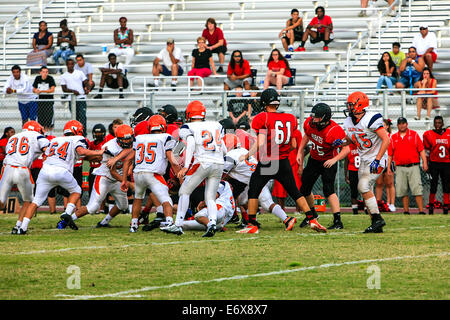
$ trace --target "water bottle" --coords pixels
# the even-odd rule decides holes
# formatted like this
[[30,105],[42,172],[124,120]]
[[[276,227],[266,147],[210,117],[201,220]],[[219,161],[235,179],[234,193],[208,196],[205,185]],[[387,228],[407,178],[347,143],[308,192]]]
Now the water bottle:
[[102,47],[102,53],[105,57],[107,54],[107,47],[108,46],[104,45]]
[[261,79],[260,82],[260,87],[263,88],[264,86],[264,79]]

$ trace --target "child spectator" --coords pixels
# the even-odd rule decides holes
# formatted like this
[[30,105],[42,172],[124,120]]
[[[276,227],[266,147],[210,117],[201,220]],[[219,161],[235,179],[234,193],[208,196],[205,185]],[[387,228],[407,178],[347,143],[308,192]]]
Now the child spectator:
[[399,42],[394,42],[392,45],[392,51],[389,52],[390,55],[396,66],[397,72],[398,75],[400,73],[399,70],[402,61],[406,59],[406,56],[404,52],[399,50],[401,46]]
[[[294,50],[293,45],[295,41],[302,41],[303,35],[303,19],[299,17],[299,11],[296,9],[291,9],[291,19],[288,19],[286,23],[286,28],[282,29],[279,35],[279,39],[280,38],[285,51],[293,52]],[[288,54],[284,57],[287,59],[290,59],[292,55]]]
[[[424,119],[429,120],[431,115],[431,111],[433,107],[437,107],[437,97],[417,97],[417,115],[414,120],[420,120],[421,112],[422,108],[427,110],[427,115]],[[434,77],[430,69],[427,66],[424,70],[418,83],[420,89],[436,88],[437,84],[437,80]],[[421,90],[417,92],[417,95],[437,95],[437,90]]]
[[[317,16],[313,18],[307,27],[305,32],[304,32],[301,44],[295,51],[305,51],[304,45],[308,38],[309,35],[310,39],[310,42],[314,44],[323,41],[324,43],[323,50],[328,52],[328,44],[333,41],[330,37],[333,31],[333,25],[332,20],[330,16],[325,15],[325,10],[323,6],[319,6],[314,10]],[[313,27],[318,31],[312,31]]]
[[271,85],[276,85],[278,91],[282,90],[282,86],[287,84],[291,75],[289,63],[281,54],[281,52],[277,49],[273,49],[270,56],[268,60],[268,71],[265,78],[264,83],[264,90],[268,88]]
[[227,43],[224,37],[223,31],[219,28],[217,28],[216,22],[214,18],[208,18],[205,25],[205,28],[202,33],[202,37],[208,40],[208,44],[207,49],[211,50],[211,53],[217,53],[219,57],[219,67],[217,72],[223,73],[223,67],[225,58],[225,54],[227,50]]
[[27,66],[38,66],[47,65],[47,58],[52,54],[53,50],[52,45],[53,47],[53,37],[52,33],[48,31],[47,24],[45,21],[39,21],[39,31],[34,34],[33,39],[32,45],[34,50],[27,55]]
[[250,66],[248,61],[244,59],[240,50],[235,50],[232,54],[228,68],[227,73],[227,78],[224,82],[224,90],[228,90],[233,89],[238,87],[245,88],[245,90],[250,90],[250,86],[252,81],[251,72]]
[[384,83],[389,89],[392,89],[397,80],[397,75],[396,68],[395,64],[390,55],[388,52],[384,52],[378,63],[378,70],[380,73],[380,77],[377,84],[377,93],[378,93]]
[[53,58],[56,65],[59,65],[59,59],[60,57],[64,60],[64,64],[71,55],[75,54],[75,47],[77,43],[76,37],[74,32],[68,29],[67,22],[66,18],[60,22],[60,26],[62,30],[57,34],[57,45],[60,48],[54,53]]
[[116,47],[111,50],[110,53],[114,53],[117,57],[122,55],[126,55],[126,60],[125,65],[128,66],[131,62],[135,54],[132,44],[134,40],[133,31],[132,29],[127,28],[126,23],[127,25],[127,18],[122,16],[119,20],[120,26],[118,29],[114,30],[114,42]]
[[[46,66],[42,66],[40,70],[40,75],[35,78],[33,85],[33,92],[38,95],[39,100],[45,100],[43,101],[37,101],[37,112],[38,122],[43,126],[45,131],[49,131],[53,128],[54,106],[54,101],[52,101],[54,98],[53,94],[56,86],[53,76],[49,76],[49,71]],[[49,100],[51,101],[44,101]]]
[[[215,69],[214,62],[212,56],[211,50],[207,49],[206,44],[206,39],[203,37],[198,37],[197,40],[198,48],[192,51],[192,69],[188,72],[188,76],[198,76],[202,78],[207,77],[211,75],[211,67],[213,75],[218,75]],[[190,80],[190,86],[193,87],[194,80],[192,77]],[[198,88],[201,86],[201,80],[197,79]]]

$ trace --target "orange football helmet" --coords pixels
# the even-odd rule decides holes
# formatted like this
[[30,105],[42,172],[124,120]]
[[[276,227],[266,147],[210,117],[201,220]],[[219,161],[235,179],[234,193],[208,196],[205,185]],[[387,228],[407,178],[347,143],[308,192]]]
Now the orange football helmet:
[[166,120],[160,115],[153,115],[148,121],[148,129],[150,132],[150,133],[154,131],[159,131],[166,132]]
[[75,120],[70,120],[65,124],[64,129],[63,131],[64,135],[70,134],[71,133],[75,135],[83,135],[83,126],[79,121]]
[[149,133],[148,121],[140,121],[134,128],[134,134],[136,137],[143,134],[149,134],[150,132]]
[[230,134],[225,134],[223,138],[223,141],[227,149],[227,151],[229,151],[233,149],[239,148],[241,145],[238,137],[234,134],[228,133]]
[[123,148],[131,148],[133,144],[133,140],[134,134],[133,130],[129,125],[123,124],[116,128],[116,136],[118,144]]
[[359,114],[365,112],[365,109],[369,107],[369,100],[368,96],[364,93],[359,91],[355,92],[354,92],[348,96],[347,103],[347,111],[351,114],[356,115],[354,114]]
[[201,102],[197,100],[191,102],[187,105],[186,112],[186,121],[189,121],[193,119],[200,119],[204,120],[206,116],[206,109],[202,102]]
[[43,134],[43,128],[37,121],[31,120],[32,121],[28,121],[23,125],[22,129],[28,131],[34,131]]

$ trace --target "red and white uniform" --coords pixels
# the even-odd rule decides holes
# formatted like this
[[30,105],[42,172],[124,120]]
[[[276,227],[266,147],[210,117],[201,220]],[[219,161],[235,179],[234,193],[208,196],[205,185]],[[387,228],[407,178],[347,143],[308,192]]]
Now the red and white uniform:
[[42,153],[44,148],[48,147],[49,141],[40,133],[33,131],[23,131],[9,138],[8,142],[5,149],[6,156],[5,157],[2,170],[0,177],[0,202],[5,203],[6,201],[12,186],[16,184],[21,194],[24,201],[33,201],[33,195],[34,183],[29,169],[34,160]]
[[[123,211],[128,210],[128,202],[127,193],[122,191],[120,188],[121,181],[116,180],[111,174],[110,168],[108,168],[107,163],[111,158],[113,158],[122,152],[123,148],[117,143],[117,138],[114,138],[103,145],[102,149],[106,149],[102,157],[101,165],[97,168],[93,170],[92,174],[96,175],[94,183],[94,187],[91,193],[89,201],[86,207],[89,213],[92,214],[98,211],[103,201],[109,193],[113,197],[118,208]],[[119,160],[116,164],[117,174],[122,175],[122,169],[123,163]]]
[[60,137],[54,138],[46,150],[46,159],[40,172],[36,184],[36,193],[33,201],[39,208],[46,199],[49,191],[55,186],[59,186],[67,190],[70,194],[75,193],[81,193],[81,189],[77,182],[73,176],[73,169],[75,164],[80,158],[76,150],[80,147],[88,149],[88,144],[85,138],[81,136],[64,136]]
[[310,122],[313,119],[310,117],[304,121],[303,127],[305,134],[309,139],[312,145],[312,148],[310,152],[312,158],[319,161],[326,161],[336,156],[338,152],[338,148],[333,146],[334,141],[338,139],[344,140],[346,135],[344,130],[337,123],[330,119],[330,124],[322,130],[318,130],[316,127],[311,127]]
[[[91,150],[101,150],[103,146],[103,145],[108,141],[104,140],[99,143],[96,143],[95,139],[94,141],[88,141],[90,151]],[[100,167],[101,163],[102,162],[96,161],[90,161],[90,168],[96,168]]]
[[352,143],[349,145],[350,151],[348,155],[348,170],[351,171],[358,171],[359,169],[361,160],[360,159],[357,147],[355,144]]
[[155,195],[161,203],[168,202],[172,205],[172,201],[169,195],[169,190],[166,182],[163,176],[167,170],[168,160],[166,155],[167,151],[171,151],[175,147],[176,143],[172,136],[166,133],[159,133],[155,134],[145,134],[137,136],[133,146],[136,153],[135,158],[134,178],[135,182],[135,199],[144,199],[146,190],[148,187]]
[[450,129],[447,128],[442,134],[438,134],[435,130],[430,130],[426,131],[423,135],[423,143],[424,147],[429,153],[429,157],[430,161],[435,162],[446,163],[450,163]]

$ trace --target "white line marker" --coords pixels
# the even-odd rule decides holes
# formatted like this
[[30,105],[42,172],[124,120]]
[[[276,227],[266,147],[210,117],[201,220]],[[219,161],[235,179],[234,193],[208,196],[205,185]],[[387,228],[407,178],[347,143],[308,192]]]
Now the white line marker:
[[55,297],[75,299],[86,300],[100,298],[121,297],[148,291],[153,291],[161,289],[167,289],[177,287],[215,282],[219,282],[233,280],[239,280],[251,278],[270,276],[291,273],[309,270],[343,266],[346,265],[351,265],[398,260],[411,259],[417,259],[433,257],[446,256],[450,255],[450,252],[442,252],[438,253],[415,256],[402,256],[374,259],[369,259],[337,263],[329,263],[316,266],[305,267],[293,269],[275,271],[264,273],[245,275],[238,275],[234,276],[200,281],[193,281],[178,283],[162,286],[153,286],[107,294],[99,295],[71,295],[61,294],[55,295]]

